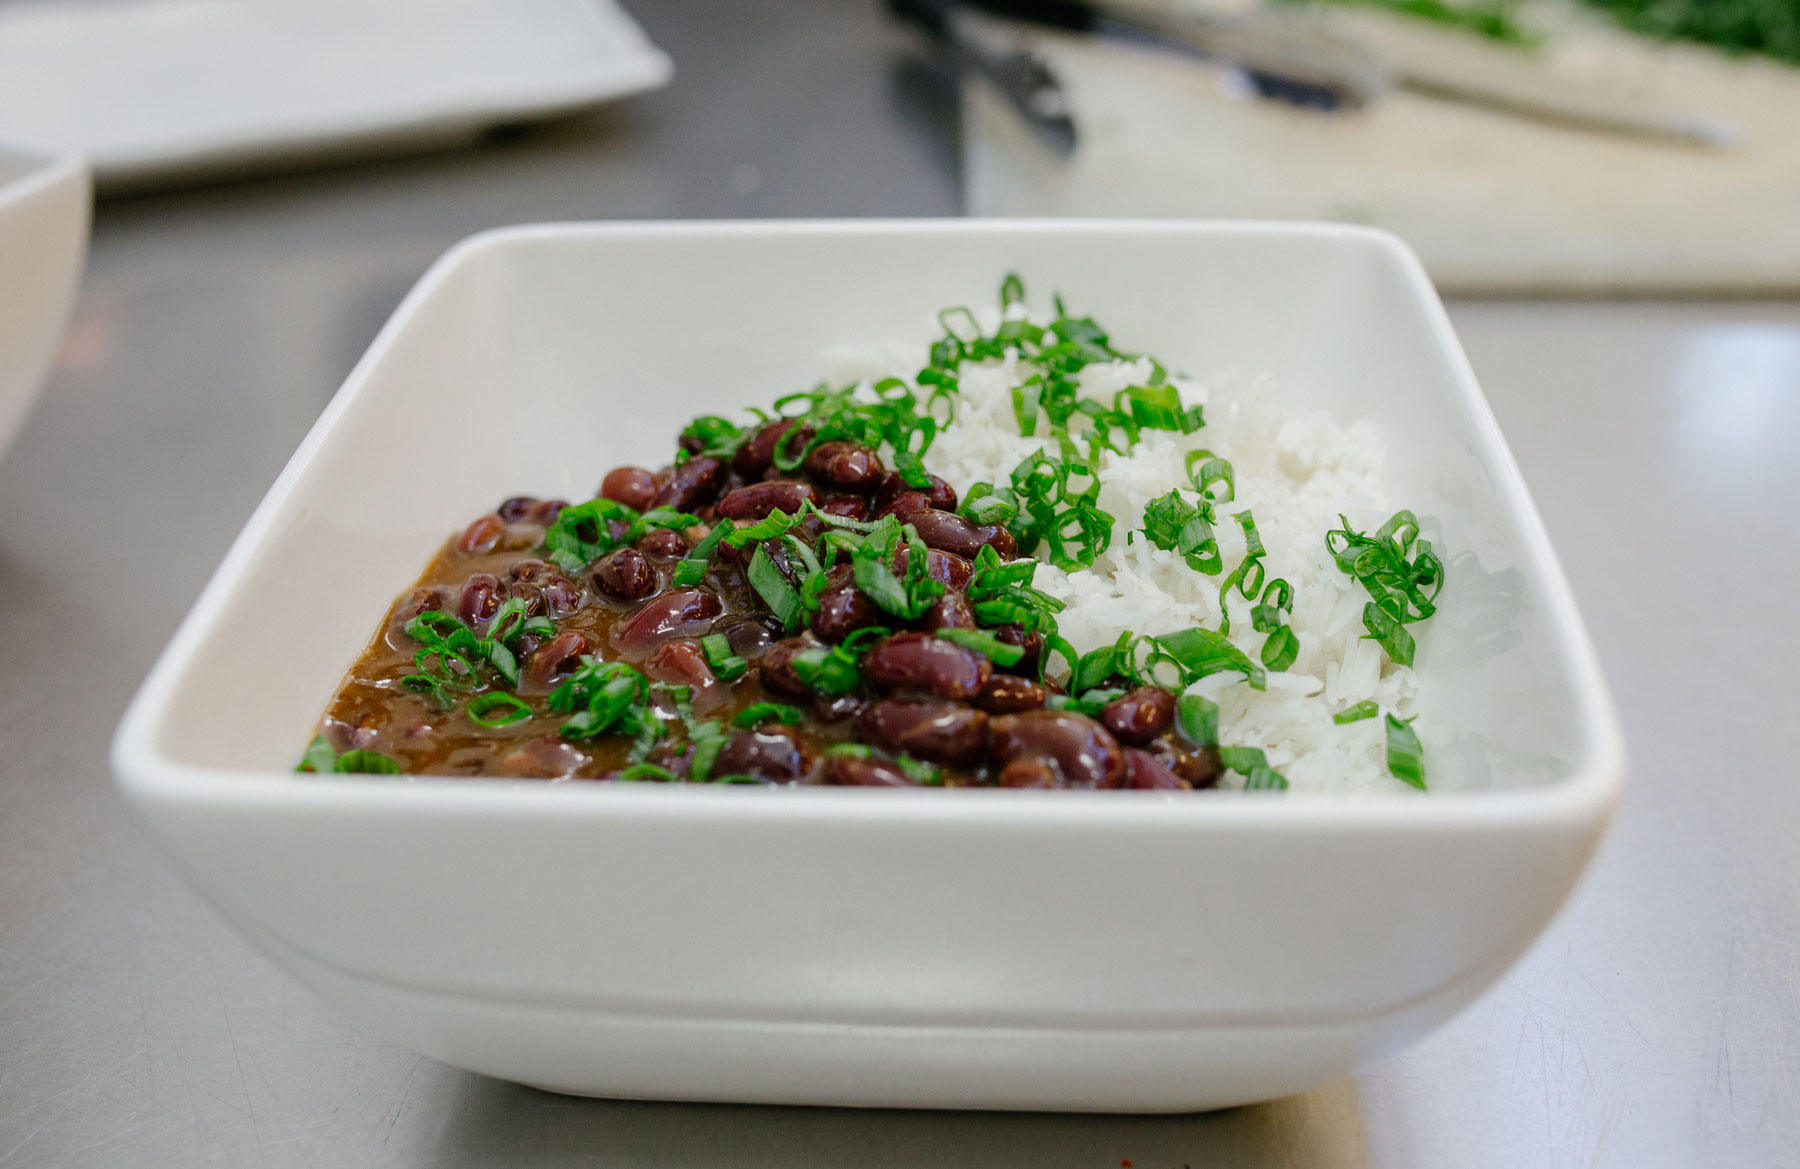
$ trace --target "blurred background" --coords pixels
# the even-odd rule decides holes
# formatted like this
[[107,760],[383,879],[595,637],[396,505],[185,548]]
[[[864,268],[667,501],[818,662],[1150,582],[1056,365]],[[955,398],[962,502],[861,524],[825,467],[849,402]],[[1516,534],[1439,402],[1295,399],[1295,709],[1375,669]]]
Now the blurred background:
[[[1800,0],[558,0],[0,0],[0,319],[55,283],[45,220],[6,217],[54,194],[35,178],[77,154],[94,179],[92,240],[71,313],[43,343],[44,376],[14,377],[19,428],[0,475],[0,1169],[44,1165],[1245,1166],[1791,1166],[1800,1147],[1800,1095],[1789,1068],[1800,1043],[1800,796],[1782,729],[1792,714],[1800,393]],[[1585,606],[1632,739],[1633,784],[1620,820],[1569,908],[1526,960],[1456,1023],[1400,1058],[1307,1096],[1213,1116],[1141,1119],[832,1112],[572,1101],[446,1069],[344,1023],[225,929],[132,825],[106,779],[105,743],[127,700],[264,491],[410,284],[457,239],[505,223],[582,219],[962,215],[1329,219],[1391,228],[1415,247],[1441,290]]]

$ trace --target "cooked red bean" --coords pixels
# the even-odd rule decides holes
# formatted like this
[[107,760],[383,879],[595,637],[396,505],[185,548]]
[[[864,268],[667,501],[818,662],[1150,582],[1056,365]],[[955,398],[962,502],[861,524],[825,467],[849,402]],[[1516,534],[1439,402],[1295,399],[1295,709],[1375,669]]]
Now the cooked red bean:
[[888,618],[883,611],[848,579],[848,573],[844,573],[845,579],[826,589],[820,596],[820,608],[812,615],[811,628],[822,639],[835,644],[856,630],[884,623]]
[[771,645],[783,635],[779,622],[772,617],[739,614],[720,618],[710,632],[726,636],[733,654],[751,660],[758,658]]
[[512,582],[504,586],[508,598],[522,601],[527,619],[545,615],[548,609],[548,602],[542,590],[536,585],[523,582]]
[[1044,687],[1028,679],[1003,673],[994,673],[972,700],[973,704],[993,715],[1014,714],[1042,708],[1047,700],[1047,692]]
[[567,501],[559,499],[552,499],[539,502],[533,507],[527,517],[528,521],[532,523],[547,526],[555,523],[562,510],[569,506]]
[[1186,790],[1190,786],[1156,756],[1136,748],[1124,749],[1127,777],[1123,786],[1139,790]]
[[802,681],[793,666],[792,660],[797,654],[822,646],[818,640],[807,634],[777,642],[768,648],[757,664],[758,674],[765,689],[782,698],[803,699],[813,697],[813,689]]
[[820,510],[827,514],[861,521],[866,519],[869,513],[869,502],[862,497],[850,495],[833,495],[817,504]]
[[1041,673],[1040,664],[1045,643],[1043,635],[1034,631],[1029,631],[1017,624],[1007,624],[987,630],[1000,642],[1021,648],[1024,652],[1012,666],[996,667],[1002,672],[1030,678],[1038,677]]
[[638,550],[652,559],[664,561],[672,561],[684,558],[690,550],[690,542],[680,531],[665,528],[652,530],[638,540],[635,545]]
[[1194,747],[1176,741],[1171,737],[1164,737],[1153,742],[1145,749],[1162,764],[1196,790],[1213,786],[1223,773],[1222,759],[1216,746]]
[[471,523],[458,541],[458,550],[466,554],[477,555],[489,552],[498,544],[505,530],[505,525],[497,514],[489,514],[481,517]]
[[650,470],[635,466],[620,466],[608,472],[600,484],[599,495],[639,511],[648,510],[659,488],[656,475]]
[[508,524],[524,522],[530,515],[533,509],[540,502],[536,497],[519,496],[506,499],[496,510],[496,514],[503,522]]
[[694,712],[703,715],[725,703],[729,697],[729,688],[714,675],[700,646],[692,640],[681,639],[666,642],[653,651],[645,661],[643,673],[654,680],[693,688],[690,698]]
[[587,760],[586,754],[554,735],[546,735],[528,740],[509,750],[498,761],[497,768],[498,774],[511,777],[556,779],[571,777]]
[[964,594],[954,591],[949,591],[935,600],[925,614],[915,622],[915,628],[927,631],[946,629],[975,629],[976,621]]
[[722,610],[721,601],[711,593],[696,589],[669,591],[648,601],[615,624],[611,633],[612,642],[626,658],[640,658],[662,641],[673,636],[698,634],[700,624],[718,616]]
[[[751,480],[759,478],[771,467],[777,442],[793,428],[797,419],[781,419],[764,426],[737,448],[732,460],[732,467],[739,475]],[[812,427],[806,426],[794,440],[795,449],[800,449],[812,437]]]
[[901,518],[915,529],[926,544],[973,560],[983,546],[992,546],[1003,561],[1012,559],[1016,552],[1016,541],[1007,529],[999,525],[977,525],[965,518],[949,512],[926,508],[911,512]]
[[651,507],[669,507],[684,512],[692,512],[715,501],[724,485],[727,470],[724,462],[716,458],[702,456],[693,458],[676,468],[651,501]]
[[531,583],[539,583],[559,574],[560,570],[554,565],[544,560],[533,558],[525,558],[515,562],[508,571],[508,575],[515,581]]
[[537,648],[526,657],[521,676],[520,692],[531,693],[543,693],[555,688],[562,679],[579,667],[581,656],[592,652],[592,647],[587,637],[576,631],[567,631],[559,634]]
[[717,516],[735,520],[761,520],[777,509],[792,515],[800,511],[803,506],[817,497],[817,491],[811,484],[795,480],[779,479],[755,483],[734,489],[719,500],[716,508]]
[[821,771],[821,781],[827,785],[850,786],[888,786],[893,787],[916,786],[916,782],[897,766],[879,759],[838,755],[825,758]]
[[447,597],[444,589],[437,587],[421,587],[413,590],[396,615],[397,619],[403,622],[408,621],[423,612],[445,610],[447,605]]
[[1019,759],[1038,759],[1054,765],[1064,786],[1087,788],[1117,788],[1124,776],[1125,765],[1121,748],[1111,734],[1097,721],[1071,712],[1046,710],[997,717],[993,720],[990,753],[994,761],[1003,766]]
[[888,750],[948,766],[969,768],[978,762],[986,745],[988,716],[982,711],[954,702],[927,702],[881,699],[870,703],[856,721],[857,739]]
[[720,750],[712,766],[712,776],[749,775],[766,782],[792,782],[805,776],[812,768],[813,754],[786,726],[758,730],[736,731]]
[[914,488],[897,472],[892,472],[884,479],[875,497],[875,505],[878,510],[886,508],[904,493],[919,493],[925,496],[927,506],[946,511],[954,512],[958,504],[958,495],[948,482],[936,476],[928,476],[931,484],[925,488]]
[[1174,695],[1162,687],[1144,686],[1133,690],[1107,704],[1100,713],[1100,721],[1121,743],[1141,747],[1170,730],[1174,723],[1176,703]]
[[632,548],[620,548],[601,558],[594,567],[592,574],[595,586],[600,592],[612,599],[629,602],[642,600],[655,592],[659,584],[658,574],[643,554]]
[[867,704],[867,700],[850,693],[850,695],[818,695],[813,702],[813,710],[816,716],[823,721],[834,722],[859,716]]
[[908,521],[911,515],[931,509],[931,497],[925,493],[910,491],[899,495],[884,505],[878,506],[874,517],[878,519],[891,514],[904,521]]
[[654,748],[645,761],[650,764],[667,770],[679,777],[684,778],[690,776],[693,753],[689,744],[665,742]]
[[550,578],[537,586],[542,592],[552,616],[566,616],[575,612],[582,606],[582,596],[581,589],[567,578],[559,574]]
[[907,632],[892,635],[875,643],[863,657],[861,667],[865,681],[879,689],[916,691],[954,700],[968,699],[981,689],[992,672],[991,664],[985,656],[929,633]]
[[1043,759],[1032,757],[1015,759],[1003,766],[997,774],[996,779],[1000,786],[1011,788],[1054,788],[1060,786],[1060,775],[1052,764]]
[[497,576],[487,573],[478,573],[470,576],[464,584],[459,600],[458,614],[465,623],[473,626],[491,619],[501,606],[507,595],[506,588]]
[[[927,548],[927,576],[944,584],[950,589],[961,590],[966,587],[973,574],[973,566],[970,561],[956,554],[935,548]],[[902,542],[896,550],[894,567],[897,574],[904,574],[910,560],[910,547]]]
[[827,441],[816,446],[806,459],[805,469],[816,478],[830,485],[845,489],[872,490],[883,480],[885,469],[875,452],[862,445],[845,441]]

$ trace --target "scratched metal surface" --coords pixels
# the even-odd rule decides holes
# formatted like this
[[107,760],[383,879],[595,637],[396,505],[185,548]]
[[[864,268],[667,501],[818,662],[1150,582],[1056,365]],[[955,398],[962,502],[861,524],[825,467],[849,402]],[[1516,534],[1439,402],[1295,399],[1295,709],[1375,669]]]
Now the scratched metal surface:
[[1406,1055],[1308,1095],[1222,1114],[1171,1119],[887,1113],[573,1101],[443,1068],[347,1024],[246,946],[189,892],[112,795],[103,749],[122,706],[250,510],[402,292],[439,251],[471,230],[551,218],[955,213],[957,178],[943,96],[869,9],[828,0],[666,1],[641,14],[680,65],[675,87],[612,112],[462,153],[141,199],[104,207],[79,315],[44,401],[0,475],[0,1167],[167,1166],[964,1166],[1028,1169],[1211,1166],[1771,1166],[1800,1164],[1800,826],[1800,779],[1792,759],[1800,537],[1800,305],[1462,304],[1452,313],[1550,524],[1615,684],[1633,754],[1633,780],[1615,830],[1569,908],[1517,970],[1451,1025]]

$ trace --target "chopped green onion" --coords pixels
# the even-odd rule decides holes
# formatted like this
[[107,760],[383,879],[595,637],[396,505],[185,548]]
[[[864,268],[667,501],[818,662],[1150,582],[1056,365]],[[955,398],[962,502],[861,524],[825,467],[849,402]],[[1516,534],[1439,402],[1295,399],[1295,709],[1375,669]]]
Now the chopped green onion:
[[1374,700],[1364,700],[1334,715],[1333,722],[1338,725],[1346,725],[1376,717],[1379,712],[1379,705]]
[[385,754],[365,749],[353,749],[338,757],[334,770],[339,773],[399,774],[403,771],[397,762]]
[[1220,757],[1225,767],[1237,772],[1245,777],[1245,790],[1286,790],[1289,786],[1288,781],[1268,764],[1264,752],[1258,748],[1226,747],[1220,749]]
[[689,727],[690,744],[693,749],[693,757],[690,767],[690,779],[695,782],[706,782],[712,778],[712,768],[718,755],[729,739],[729,732],[719,723],[711,721],[700,721]]
[[620,771],[617,777],[620,781],[635,782],[639,781],[672,782],[682,782],[681,777],[668,769],[652,764],[640,762],[631,765]]
[[804,718],[804,712],[793,706],[787,704],[766,702],[751,705],[742,710],[733,720],[733,726],[740,729],[751,729],[770,719],[774,719],[785,725],[798,725]]
[[1386,717],[1386,738],[1387,766],[1390,774],[1421,790],[1426,790],[1426,777],[1422,746],[1408,719],[1402,721],[1390,712]]
[[746,574],[749,583],[789,631],[797,628],[804,614],[803,608],[799,595],[793,586],[769,557],[766,547],[759,545],[750,563]]
[[494,692],[473,698],[465,709],[466,716],[477,725],[489,728],[507,726],[533,717],[531,709],[526,703],[509,694]]
[[725,536],[735,529],[729,521],[720,521],[688,554],[674,569],[671,580],[672,586],[685,588],[700,584],[704,580],[710,559]]
[[975,630],[954,628],[936,630],[938,637],[988,657],[997,666],[1003,669],[1016,665],[1024,656],[1024,647],[1004,643],[991,634]]
[[1182,734],[1197,747],[1218,746],[1219,706],[1209,699],[1199,694],[1185,694],[1177,700],[1177,724]]
[[1196,627],[1192,629],[1153,638],[1157,647],[1181,668],[1185,681],[1190,682],[1219,672],[1238,672],[1244,674],[1252,688],[1260,690],[1265,688],[1265,672],[1222,634]]
[[332,773],[401,774],[403,769],[390,757],[375,751],[363,749],[353,749],[340,756],[334,753],[326,737],[320,734],[311,741],[296,771],[304,773],[328,774]]
[[894,765],[915,782],[927,786],[941,786],[943,782],[943,773],[941,769],[905,754],[898,754],[893,758]]
[[728,638],[722,634],[706,634],[699,639],[703,654],[714,676],[724,681],[733,680],[747,672],[748,662],[733,653]]

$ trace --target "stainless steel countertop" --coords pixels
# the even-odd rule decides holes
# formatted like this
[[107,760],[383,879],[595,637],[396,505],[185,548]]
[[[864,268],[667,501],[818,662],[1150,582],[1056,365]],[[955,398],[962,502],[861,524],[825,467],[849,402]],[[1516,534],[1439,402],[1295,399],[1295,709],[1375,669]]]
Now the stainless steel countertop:
[[1777,1166],[1800,1158],[1800,782],[1789,737],[1800,654],[1800,304],[1455,304],[1452,315],[1549,524],[1606,663],[1630,739],[1632,778],[1619,820],[1569,907],[1521,964],[1453,1024],[1403,1056],[1305,1096],[1209,1116],[1142,1118],[860,1112],[570,1100],[448,1069],[347,1024],[250,949],[185,887],[112,792],[104,750],[122,707],[258,499],[397,300],[435,255],[470,231],[525,220],[670,216],[955,214],[954,118],[931,74],[906,63],[908,38],[839,0],[663,0],[640,15],[679,64],[674,87],[608,111],[461,152],[103,205],[84,294],[52,383],[0,478],[0,1167],[257,1165],[964,1166],[1029,1169],[1213,1166]]

